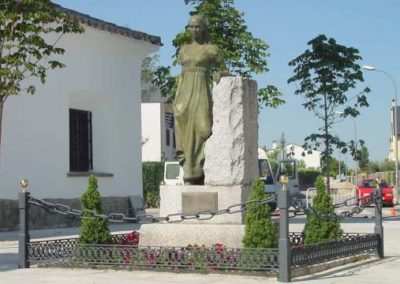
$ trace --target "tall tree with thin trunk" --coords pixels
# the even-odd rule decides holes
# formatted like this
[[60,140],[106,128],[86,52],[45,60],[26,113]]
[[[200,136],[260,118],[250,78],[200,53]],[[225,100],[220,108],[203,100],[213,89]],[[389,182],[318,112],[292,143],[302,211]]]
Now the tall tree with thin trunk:
[[2,0],[0,3],[0,154],[1,152],[2,122],[5,103],[8,97],[15,95],[20,95],[26,93],[32,95],[36,92],[35,82],[37,78],[41,83],[45,83],[47,71],[50,69],[66,67],[54,57],[64,54],[65,50],[56,46],[63,34],[68,33],[82,32],[83,30],[79,23],[73,20],[63,13],[60,7],[54,4],[49,0]]
[[[369,106],[365,94],[371,91],[366,86],[362,91],[355,94],[348,94],[349,91],[356,88],[357,84],[363,81],[363,77],[360,65],[356,63],[362,59],[358,50],[352,47],[348,47],[338,44],[335,39],[326,37],[325,35],[320,35],[308,42],[310,48],[300,55],[289,62],[289,66],[294,67],[294,74],[287,82],[292,83],[297,82],[296,87],[295,95],[302,95],[305,101],[303,105],[304,108],[314,113],[316,118],[320,120],[322,124],[317,133],[313,133],[305,138],[305,142],[303,146],[307,152],[323,147],[324,149],[322,155],[327,183],[327,189],[329,192],[330,174],[330,161],[329,157],[333,154],[333,145],[344,154],[349,149],[354,157],[359,157],[359,151],[354,145],[363,145],[363,141],[357,142],[352,140],[348,143],[343,141],[337,136],[332,135],[329,130],[337,121],[342,120],[348,116],[355,117],[360,114],[359,108]],[[339,110],[341,114],[338,117]]]

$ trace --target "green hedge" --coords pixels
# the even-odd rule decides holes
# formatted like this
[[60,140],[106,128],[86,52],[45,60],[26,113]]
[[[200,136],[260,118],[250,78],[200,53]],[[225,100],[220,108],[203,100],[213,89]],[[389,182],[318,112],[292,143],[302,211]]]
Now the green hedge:
[[143,162],[142,165],[143,192],[146,207],[158,207],[159,198],[159,194],[160,190],[159,189],[160,183],[163,179],[164,166],[164,162]]
[[318,176],[321,176],[322,174],[320,170],[310,169],[300,169],[298,173],[299,182],[299,186],[301,190],[306,190],[307,188],[314,187],[314,185]]

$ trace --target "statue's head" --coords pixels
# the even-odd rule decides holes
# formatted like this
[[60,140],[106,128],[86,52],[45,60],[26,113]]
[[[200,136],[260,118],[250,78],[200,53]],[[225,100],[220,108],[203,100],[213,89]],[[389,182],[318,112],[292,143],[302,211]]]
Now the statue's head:
[[208,42],[208,29],[206,21],[203,17],[203,16],[197,14],[191,16],[188,23],[187,30],[192,34],[193,38],[193,40],[197,42],[202,43]]

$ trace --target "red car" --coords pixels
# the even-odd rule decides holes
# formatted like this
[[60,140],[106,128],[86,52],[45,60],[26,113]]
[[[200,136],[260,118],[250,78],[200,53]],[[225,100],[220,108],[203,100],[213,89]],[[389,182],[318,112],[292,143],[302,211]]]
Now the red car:
[[[377,184],[375,179],[373,178],[364,178],[359,182],[358,187],[356,194],[357,198],[362,197],[361,201],[361,204],[368,202],[370,200],[367,197],[363,198],[365,196],[367,196],[373,193],[375,188]],[[381,180],[380,184],[379,184],[382,191],[383,205],[391,206],[395,205],[393,203],[393,186],[389,186],[386,181],[382,180]]]

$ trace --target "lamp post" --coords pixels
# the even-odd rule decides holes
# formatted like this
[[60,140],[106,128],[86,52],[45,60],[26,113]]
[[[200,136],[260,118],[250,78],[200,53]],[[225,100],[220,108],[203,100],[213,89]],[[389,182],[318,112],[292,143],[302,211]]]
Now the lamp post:
[[397,118],[397,88],[396,83],[393,77],[387,72],[383,70],[375,68],[375,67],[367,65],[363,65],[362,68],[368,71],[375,71],[380,72],[386,75],[391,81],[393,85],[394,89],[394,118],[393,122],[394,126],[394,136],[395,144],[394,142],[395,162],[395,191],[397,202],[399,197],[398,186],[398,169],[399,171],[398,164],[398,139]]

